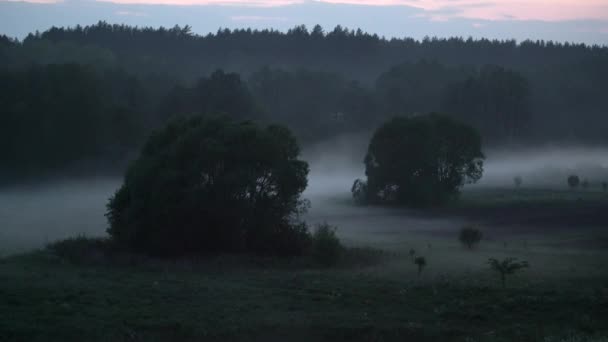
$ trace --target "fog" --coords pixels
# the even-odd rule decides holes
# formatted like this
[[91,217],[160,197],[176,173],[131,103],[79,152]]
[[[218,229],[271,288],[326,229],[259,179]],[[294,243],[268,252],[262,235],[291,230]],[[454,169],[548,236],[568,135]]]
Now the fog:
[[119,186],[119,179],[95,178],[85,180],[79,179],[75,181],[50,182],[43,184],[5,187],[0,190],[0,254],[12,253],[40,247],[50,241],[77,235],[97,236],[105,234],[106,224],[104,213],[107,200]]
[[[106,202],[120,184],[120,178],[97,178],[82,180],[51,182],[36,185],[0,187],[0,254],[7,254],[39,247],[50,241],[76,235],[99,236],[104,235],[107,225],[104,215]],[[406,229],[414,231],[433,231],[440,233],[454,228],[455,222],[448,222],[444,219],[423,218],[405,209],[363,208],[352,206],[350,202],[350,188],[354,179],[364,177],[364,166],[362,162],[366,144],[359,142],[364,140],[350,137],[307,148],[303,152],[303,158],[309,161],[311,168],[308,187],[303,196],[311,200],[312,206],[305,218],[312,223],[326,221],[340,227],[341,234],[347,241],[356,239],[357,233],[375,231],[377,239],[390,239],[391,232]],[[490,150],[485,152],[487,157],[483,179],[475,187],[513,186],[513,177],[520,175],[526,187],[549,187],[566,188],[566,176],[573,173],[588,179],[592,186],[608,180],[608,149],[573,147],[566,148],[546,147],[536,149]]]

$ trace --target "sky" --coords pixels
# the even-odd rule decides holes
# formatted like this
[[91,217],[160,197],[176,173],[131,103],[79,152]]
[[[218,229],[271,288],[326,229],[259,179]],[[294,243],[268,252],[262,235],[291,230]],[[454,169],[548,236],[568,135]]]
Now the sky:
[[365,31],[387,37],[411,37],[420,39],[426,36],[449,37],[454,36],[497,39],[514,39],[521,41],[526,39],[608,45],[608,0],[336,0],[32,0],[22,1],[0,0],[0,34],[21,38],[37,30],[42,31],[54,26],[90,25],[102,20],[111,23],[122,23],[140,26],[166,27],[190,25],[195,33],[204,34],[216,31],[220,28],[271,28],[284,30],[303,24],[309,27],[319,24],[329,31],[338,24],[353,29],[360,28]]

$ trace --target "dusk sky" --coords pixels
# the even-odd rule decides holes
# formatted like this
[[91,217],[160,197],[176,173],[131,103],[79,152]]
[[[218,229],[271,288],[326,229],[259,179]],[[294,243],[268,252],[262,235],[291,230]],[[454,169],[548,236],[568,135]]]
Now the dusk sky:
[[32,0],[27,2],[0,0],[0,33],[21,39],[29,32],[45,30],[52,26],[68,26],[93,24],[102,19],[110,23],[122,23],[141,26],[158,26],[191,25],[196,33],[216,32],[219,27],[238,28],[244,27],[286,29],[302,24],[311,27],[318,23],[328,31],[339,24],[351,28],[358,28],[387,37],[461,36],[478,38],[482,37],[503,39],[514,38],[520,41],[526,39],[538,39],[608,45],[608,0],[370,0],[132,0]]

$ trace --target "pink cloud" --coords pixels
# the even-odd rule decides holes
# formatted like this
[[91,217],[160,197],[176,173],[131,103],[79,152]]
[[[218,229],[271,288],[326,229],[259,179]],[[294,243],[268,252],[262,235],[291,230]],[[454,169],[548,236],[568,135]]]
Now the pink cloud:
[[62,0],[0,0],[1,3],[2,1],[9,2],[26,2],[30,3],[47,4],[61,3],[64,1]]
[[121,4],[151,4],[174,5],[182,6],[193,5],[208,5],[231,6],[258,7],[267,7],[286,6],[304,2],[304,0],[96,0],[103,2],[109,2]]
[[229,18],[232,19],[230,20],[237,22],[246,22],[250,23],[257,22],[283,22],[288,21],[288,18],[284,17],[279,17],[257,16],[233,16]]
[[[436,21],[443,21],[452,18],[464,18],[476,20],[531,20],[554,21],[577,20],[608,20],[608,0],[96,0],[121,4],[152,4],[175,5],[210,5],[260,7],[273,7],[315,2],[321,3],[342,4],[369,6],[408,6],[424,11],[420,16]],[[49,3],[60,2],[64,0],[23,0],[30,2]],[[14,1],[12,0],[0,0],[1,1]]]
[[608,20],[608,0],[381,0],[377,1],[371,0],[316,0],[323,2],[341,4],[353,4],[375,6],[404,5],[421,9],[430,13],[437,12],[446,12],[448,16],[472,19],[495,20],[513,19],[518,20],[533,20],[554,21],[591,19]]

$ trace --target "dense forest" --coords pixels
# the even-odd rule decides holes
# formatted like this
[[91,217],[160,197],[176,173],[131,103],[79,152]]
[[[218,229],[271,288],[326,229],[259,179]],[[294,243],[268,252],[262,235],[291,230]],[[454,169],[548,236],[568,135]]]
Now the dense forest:
[[0,35],[0,162],[2,175],[33,175],[63,167],[88,158],[119,160],[140,146],[149,133],[174,117],[196,114],[221,115],[287,125],[304,145],[348,133],[371,132],[382,122],[393,116],[411,116],[419,113],[442,112],[472,125],[480,131],[485,143],[492,145],[550,142],[573,142],[599,144],[608,142],[608,106],[604,98],[608,88],[608,47],[538,41],[497,41],[456,38],[388,39],[358,30],[349,30],[339,26],[328,32],[318,25],[310,30],[301,25],[286,32],[220,29],[217,33],[200,36],[192,33],[189,26],[170,28],[140,28],[101,22],[93,26],[51,29],[31,34],[21,41]]

